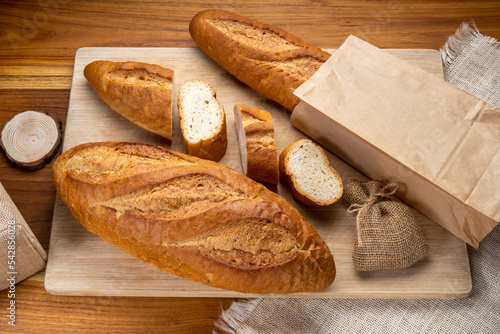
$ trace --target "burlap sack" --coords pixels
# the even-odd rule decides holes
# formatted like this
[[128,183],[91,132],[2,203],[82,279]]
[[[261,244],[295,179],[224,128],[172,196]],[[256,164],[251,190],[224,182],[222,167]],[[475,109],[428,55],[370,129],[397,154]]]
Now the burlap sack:
[[396,192],[398,185],[393,183],[383,184],[376,181],[361,182],[356,180],[351,180],[344,187],[344,198],[351,203],[349,212],[357,212],[356,225],[356,231],[354,241],[353,261],[356,271],[369,271],[383,269],[399,269],[406,268],[427,257],[429,248],[411,211],[406,205],[392,200],[390,196]]
[[4,290],[25,279],[39,271],[45,267],[47,255],[13,202],[10,197],[0,183],[0,286],[0,290]]

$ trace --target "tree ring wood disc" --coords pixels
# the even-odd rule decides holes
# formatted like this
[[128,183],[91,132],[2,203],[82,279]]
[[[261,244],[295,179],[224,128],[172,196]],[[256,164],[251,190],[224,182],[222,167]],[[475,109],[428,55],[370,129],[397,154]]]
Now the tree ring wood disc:
[[18,114],[4,123],[0,132],[0,145],[5,152],[10,162],[19,167],[30,170],[36,170],[43,167],[52,160],[59,149],[62,141],[62,121],[54,114],[36,111],[25,111]]

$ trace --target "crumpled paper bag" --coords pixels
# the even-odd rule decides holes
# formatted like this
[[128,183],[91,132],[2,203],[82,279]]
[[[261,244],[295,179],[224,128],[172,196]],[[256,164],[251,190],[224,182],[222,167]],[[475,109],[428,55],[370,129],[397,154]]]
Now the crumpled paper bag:
[[500,110],[433,75],[394,56],[354,36],[350,36],[345,42],[315,74],[294,92],[302,100],[292,113],[291,123],[372,179],[387,179],[402,185],[395,195],[477,249],[480,242],[497,224],[500,218]]

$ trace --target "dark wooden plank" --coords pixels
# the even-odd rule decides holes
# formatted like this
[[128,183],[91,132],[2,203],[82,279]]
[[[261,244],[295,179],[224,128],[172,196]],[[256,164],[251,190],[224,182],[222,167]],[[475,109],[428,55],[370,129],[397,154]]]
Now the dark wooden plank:
[[[50,170],[52,163],[37,171],[26,171],[12,166],[8,161],[4,152],[0,153],[0,181],[37,237],[44,248],[48,249],[55,194],[55,189],[51,181]],[[6,120],[23,111],[28,110],[44,111],[54,113],[65,123],[69,97],[69,92],[65,90],[1,90],[0,95],[0,124],[3,124]]]

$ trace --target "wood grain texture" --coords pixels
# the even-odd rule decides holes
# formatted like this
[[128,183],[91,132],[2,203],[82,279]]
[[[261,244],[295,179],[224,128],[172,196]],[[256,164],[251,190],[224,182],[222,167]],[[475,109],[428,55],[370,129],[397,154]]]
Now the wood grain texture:
[[[70,297],[49,295],[43,288],[44,272],[42,271],[21,284],[17,285],[16,294],[17,318],[15,331],[9,328],[3,320],[0,326],[1,333],[67,333],[75,331],[81,333],[135,333],[139,332],[152,333],[178,333],[182,334],[203,333],[209,333],[210,326],[215,320],[221,309],[228,308],[232,299],[201,298],[159,298],[151,297],[147,298],[85,297]],[[8,300],[4,289],[0,294],[2,301]]]
[[[242,84],[197,48],[81,48],[76,55],[63,151],[80,144],[93,141],[135,141],[151,143],[186,154],[181,134],[177,107],[173,109],[174,125],[172,141],[145,131],[110,109],[83,77],[83,68],[94,60],[107,60],[118,61],[131,60],[156,64],[174,70],[174,92],[178,91],[180,85],[188,79],[200,79],[209,83],[216,91],[218,100],[226,111],[227,133],[228,143],[226,153],[219,162],[242,172],[239,148],[237,141],[233,110],[234,104],[239,103],[256,107],[271,113],[275,129],[275,137],[278,153],[290,144],[307,137],[291,125],[289,111]],[[326,290],[291,294],[282,297],[331,298],[462,298],[468,295],[472,287],[466,246],[463,242],[415,210],[413,212],[430,246],[430,257],[408,269],[361,273],[355,272],[351,257],[354,237],[355,215],[347,213],[348,203],[344,200],[323,208],[311,208],[298,204],[293,198],[289,187],[281,183],[274,190],[298,209],[308,222],[314,226],[325,240],[334,255],[337,271],[335,282]],[[233,298],[254,297],[258,295],[245,294],[214,288],[163,272],[147,265],[85,230],[73,217],[62,201],[57,197],[54,215],[45,286],[49,293],[67,295],[106,296],[221,297]],[[442,78],[443,74],[439,52],[432,50],[411,50],[404,49],[392,51],[399,57],[413,63]],[[329,152],[325,151],[330,162],[345,182],[352,178],[365,178],[362,174]],[[262,297],[277,297],[268,295]]]
[[16,115],[11,119],[4,122],[0,130],[0,144],[10,162],[14,165],[27,170],[37,170],[43,168],[58,152],[62,143],[62,121],[54,114],[47,113],[36,111],[24,111]]
[[[202,0],[194,2],[150,1],[140,6],[131,1],[33,0],[26,1],[6,0],[0,2],[0,20],[2,24],[0,41],[0,123],[24,110],[42,110],[55,112],[65,123],[74,57],[78,48],[89,46],[180,47],[195,47],[187,30],[188,21],[198,11],[209,8],[222,8],[282,27],[305,40],[324,48],[338,48],[349,34],[356,34],[379,47],[392,48],[423,48],[438,49],[463,21],[474,19],[482,34],[500,38],[500,4],[497,0],[471,1],[418,0],[414,1],[324,1],[309,0],[274,3],[266,1],[210,1]],[[30,333],[44,332],[41,327],[52,333],[81,332],[126,333],[143,328],[152,333],[210,333],[214,320],[220,312],[219,306],[227,307],[232,299],[202,298],[159,298],[154,306],[145,310],[135,308],[138,298],[105,297],[64,297],[49,295],[43,287],[44,272],[19,284],[18,322],[17,332]],[[0,180],[19,209],[44,248],[48,250],[55,191],[50,178],[50,165],[36,172],[24,172],[10,166],[2,152],[0,158]],[[55,4],[44,21],[42,2]],[[0,332],[15,332],[2,320],[0,324]],[[5,290],[0,295],[0,307],[9,303]]]
[[[27,222],[44,249],[48,249],[55,194],[55,188],[51,180],[50,171],[52,163],[37,171],[28,172],[12,166],[8,161],[3,151],[0,151],[0,181],[5,188]],[[2,124],[8,119],[25,110],[35,110],[54,113],[66,124],[66,119],[69,97],[66,91],[52,90],[0,90],[0,123]]]
[[[35,88],[40,89],[69,88],[69,71],[75,51],[82,46],[177,47],[195,47],[188,32],[189,21],[199,11],[209,8],[226,9],[257,20],[279,26],[308,42],[323,48],[338,48],[349,34],[353,34],[381,48],[425,48],[438,49],[450,34],[455,31],[462,21],[475,20],[482,33],[493,36],[500,36],[500,3],[494,0],[486,1],[432,1],[313,1],[294,0],[274,5],[265,1],[215,2],[202,1],[186,3],[167,1],[148,1],[148,5],[137,6],[135,1],[32,0],[19,2],[14,0],[0,3],[0,20],[5,28],[0,37],[0,58],[11,61],[0,65],[0,72],[16,73],[8,78],[0,76],[0,88]],[[34,67],[29,64],[40,60],[44,65]]]

